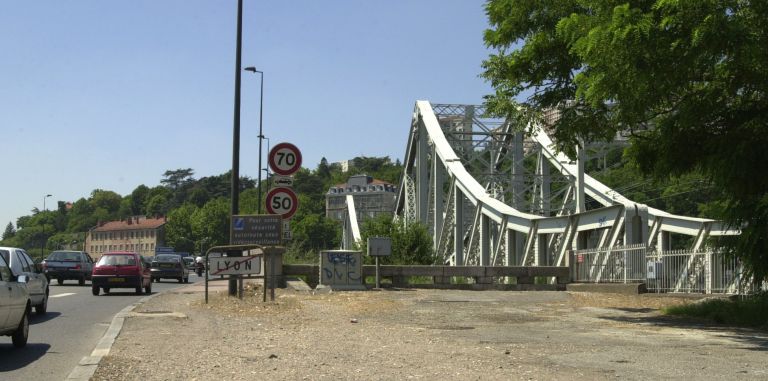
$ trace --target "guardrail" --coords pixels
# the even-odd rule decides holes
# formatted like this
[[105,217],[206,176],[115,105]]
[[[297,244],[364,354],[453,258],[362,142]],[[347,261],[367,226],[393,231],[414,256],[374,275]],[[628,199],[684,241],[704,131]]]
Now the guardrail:
[[[557,266],[516,267],[500,266],[413,266],[381,265],[380,270],[380,276],[386,281],[382,282],[383,287],[418,288],[462,289],[483,290],[564,290],[570,276],[569,268]],[[319,283],[320,265],[299,264],[291,265],[283,264],[283,276],[302,276],[311,287],[315,287]],[[365,285],[374,286],[375,266],[366,264],[363,268],[363,275],[366,279]]]

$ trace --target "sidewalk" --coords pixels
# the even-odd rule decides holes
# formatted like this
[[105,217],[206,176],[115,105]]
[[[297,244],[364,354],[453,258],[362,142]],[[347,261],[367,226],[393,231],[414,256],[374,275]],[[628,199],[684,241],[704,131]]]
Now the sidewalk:
[[[137,302],[125,308],[116,314],[104,335],[90,355],[83,358],[79,363],[66,378],[66,380],[86,381],[91,379],[105,356],[109,354],[116,340],[121,333],[126,319],[135,315],[134,310],[138,307],[144,305],[152,299],[164,295],[196,295],[203,301],[206,289],[206,285],[204,281],[200,281],[160,293],[154,293],[143,298]],[[215,295],[227,295],[229,287],[228,282],[228,278],[218,278],[209,280],[208,285],[208,290],[209,298]],[[260,288],[263,283],[263,279],[249,278],[243,278],[243,285],[256,285]]]
[[122,327],[90,367],[91,373],[80,380],[248,380],[263,379],[286,380],[389,380],[412,379],[439,380],[561,379],[576,380],[658,379],[766,379],[768,366],[764,359],[768,336],[765,332],[704,325],[659,315],[658,309],[664,305],[692,302],[683,298],[589,293],[432,290],[397,290],[315,293],[276,289],[276,301],[263,303],[259,279],[250,279],[244,300],[227,297],[227,280],[209,282],[210,303],[204,304],[204,283],[193,284],[168,292],[149,296],[116,317]]

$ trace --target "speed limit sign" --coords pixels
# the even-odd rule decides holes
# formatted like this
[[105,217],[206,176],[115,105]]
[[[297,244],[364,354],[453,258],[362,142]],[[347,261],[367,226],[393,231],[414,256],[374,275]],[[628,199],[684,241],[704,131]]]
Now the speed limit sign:
[[280,188],[275,188],[269,191],[266,198],[266,208],[269,214],[274,214],[281,215],[283,219],[290,219],[296,211],[298,207],[298,200],[296,195],[293,190],[289,188],[279,187]]
[[287,176],[293,174],[301,167],[302,157],[298,148],[294,145],[290,143],[279,143],[272,148],[269,153],[269,165],[273,172],[280,175]]

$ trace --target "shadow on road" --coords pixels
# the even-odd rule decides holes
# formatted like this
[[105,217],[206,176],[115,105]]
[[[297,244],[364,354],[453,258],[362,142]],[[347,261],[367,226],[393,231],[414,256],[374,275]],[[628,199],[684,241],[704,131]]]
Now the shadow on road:
[[[768,332],[753,329],[736,327],[717,324],[705,321],[681,317],[660,315],[653,315],[649,316],[599,316],[599,318],[621,322],[662,327],[682,329],[693,329],[706,331],[721,338],[734,340],[746,345],[743,349],[758,351],[768,351]],[[651,312],[646,309],[631,309],[619,308],[618,310],[629,312],[640,313]]]
[[12,344],[9,342],[6,344],[0,344],[0,357],[4,361],[0,361],[0,372],[11,371],[26,367],[28,365],[34,362],[46,354],[50,348],[50,344],[36,343],[29,343],[23,348],[14,348]]
[[31,314],[29,319],[30,325],[40,324],[53,319],[60,316],[62,314],[59,312],[50,312],[50,311],[43,315],[39,315],[35,313]]
[[133,296],[150,295],[156,293],[154,290],[151,294],[146,293],[143,293],[139,295],[137,295],[135,291],[131,291],[127,290],[122,292],[118,291],[118,292],[110,290],[110,291],[111,292],[107,293],[102,292],[99,296],[100,297],[121,296]]

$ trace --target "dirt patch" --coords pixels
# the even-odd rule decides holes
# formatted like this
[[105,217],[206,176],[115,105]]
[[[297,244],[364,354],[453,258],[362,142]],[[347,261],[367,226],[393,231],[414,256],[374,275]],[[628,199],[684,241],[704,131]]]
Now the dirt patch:
[[723,379],[768,377],[768,368],[763,358],[768,339],[755,332],[701,326],[660,317],[658,307],[687,302],[691,299],[585,293],[423,290],[308,294],[279,290],[275,302],[262,303],[259,289],[251,289],[244,301],[216,294],[206,306],[201,294],[163,294],[138,307],[135,312],[175,311],[187,318],[129,316],[109,356],[104,358],[93,379],[100,380],[329,379],[358,380],[427,379],[486,380],[509,379],[605,379],[692,378]]

